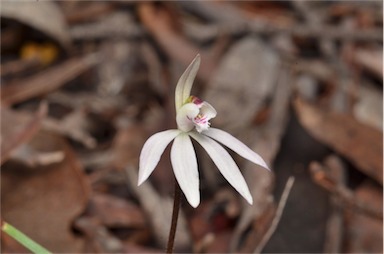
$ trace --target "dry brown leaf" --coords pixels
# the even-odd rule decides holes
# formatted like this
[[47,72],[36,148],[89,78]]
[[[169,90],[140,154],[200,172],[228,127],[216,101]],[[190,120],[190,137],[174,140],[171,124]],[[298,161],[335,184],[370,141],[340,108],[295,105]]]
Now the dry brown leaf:
[[208,80],[212,73],[216,67],[216,60],[204,52],[201,52],[201,49],[187,40],[181,32],[179,17],[171,4],[154,5],[154,3],[146,2],[141,2],[138,7],[138,12],[142,22],[169,56],[187,66],[196,55],[200,53],[202,58],[200,70],[196,75],[204,80]]
[[382,132],[372,128],[357,121],[353,118],[345,114],[328,111],[324,110],[317,106],[309,104],[298,97],[294,101],[294,106],[298,116],[299,120],[304,127],[310,134],[321,142],[329,146],[337,152],[344,156],[356,165],[357,168],[380,183],[383,184],[383,170],[382,166],[383,158],[383,146],[382,142],[383,136]]
[[103,194],[94,194],[91,199],[91,205],[89,213],[97,217],[102,221],[100,222],[108,227],[120,227],[141,228],[146,225],[146,221],[143,213],[138,206],[133,203],[128,201],[111,195]]
[[40,128],[43,119],[47,113],[47,103],[42,103],[39,108],[37,112],[34,116],[29,116],[25,114],[21,114],[11,110],[1,107],[1,159],[1,164],[7,160],[12,153],[16,149],[23,144],[32,138]]
[[244,14],[247,17],[262,20],[266,22],[274,24],[280,27],[289,27],[294,26],[296,22],[295,20],[294,13],[292,12],[281,3],[283,2],[273,1],[241,1],[239,2],[232,2],[232,4],[236,4],[236,7],[240,9]]
[[1,251],[3,253],[29,253],[28,249],[22,245],[12,237],[10,235],[3,233],[2,233],[0,237],[1,237],[1,244],[2,242]]
[[41,95],[46,94],[55,90],[88,69],[99,61],[99,56],[95,54],[91,54],[83,57],[75,57],[70,59],[59,65],[42,72],[26,78],[18,80],[15,80],[1,86],[1,103],[4,105],[11,105]]
[[59,163],[42,166],[37,170],[33,170],[20,164],[10,161],[4,164],[1,173],[1,186],[2,214],[3,218],[52,252],[81,253],[84,246],[84,241],[80,238],[74,236],[71,229],[71,225],[74,219],[82,213],[87,203],[90,189],[86,178],[78,161],[70,148],[62,138],[56,135],[41,131],[30,141],[30,145],[41,151],[60,150],[64,151],[66,159]]
[[62,46],[67,47],[70,45],[70,39],[67,25],[61,11],[58,7],[56,3],[51,2],[47,1],[25,1],[21,2],[11,1],[2,1],[0,11],[0,16],[6,18],[13,19],[32,27],[46,34],[61,43]]

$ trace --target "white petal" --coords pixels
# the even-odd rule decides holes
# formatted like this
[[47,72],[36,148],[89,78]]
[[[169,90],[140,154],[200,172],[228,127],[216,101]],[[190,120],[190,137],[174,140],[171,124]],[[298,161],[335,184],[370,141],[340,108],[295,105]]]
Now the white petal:
[[197,161],[195,152],[190,138],[187,133],[180,133],[175,139],[171,149],[171,160],[174,173],[179,185],[186,197],[189,203],[195,208],[199,205],[200,201],[199,186],[199,179]]
[[247,185],[244,178],[235,162],[226,150],[219,144],[215,141],[206,136],[194,132],[190,132],[189,135],[193,137],[207,152],[224,177],[251,205],[253,200]]
[[228,133],[219,129],[213,128],[211,128],[201,133],[212,138],[218,141],[232,150],[237,153],[244,158],[249,160],[254,163],[263,167],[269,170],[268,166],[262,158],[243,143]]
[[180,130],[168,130],[161,132],[157,133],[150,137],[145,143],[143,147],[140,155],[139,172],[138,185],[141,185],[149,176],[153,171],[158,163],[162,154],[167,146],[180,132]]
[[201,114],[209,119],[216,117],[217,113],[217,112],[213,106],[208,103],[209,102],[204,101],[200,109],[200,114]]
[[200,62],[200,55],[198,54],[182,75],[179,80],[176,87],[175,94],[175,103],[176,111],[180,108],[190,95],[191,89],[197,72],[199,68]]

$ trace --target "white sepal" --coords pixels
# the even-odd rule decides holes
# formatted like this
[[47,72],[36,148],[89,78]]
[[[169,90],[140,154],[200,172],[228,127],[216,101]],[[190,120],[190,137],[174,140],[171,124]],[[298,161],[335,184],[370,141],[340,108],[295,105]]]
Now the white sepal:
[[150,137],[145,143],[143,147],[140,155],[139,170],[138,185],[140,185],[148,178],[155,168],[159,161],[167,145],[182,131],[178,130],[167,130],[155,134]]
[[190,95],[191,89],[198,70],[200,65],[200,55],[198,54],[182,75],[179,80],[176,87],[175,92],[175,102],[176,112],[179,110],[186,101]]
[[202,133],[202,134],[214,139],[226,146],[244,158],[248,160],[269,170],[268,166],[262,158],[261,156],[260,156],[239,140],[234,137],[230,134],[222,130],[214,128],[209,128],[209,129],[203,132]]
[[194,132],[190,132],[189,135],[195,139],[206,151],[220,171],[224,177],[251,205],[253,203],[253,199],[248,188],[247,184],[238,167],[235,162],[227,151],[219,144],[215,141],[208,137]]
[[199,205],[200,201],[199,186],[199,177],[196,156],[191,140],[187,133],[180,133],[175,139],[171,149],[171,160],[174,173],[177,180],[181,189],[182,190],[191,206],[195,208]]

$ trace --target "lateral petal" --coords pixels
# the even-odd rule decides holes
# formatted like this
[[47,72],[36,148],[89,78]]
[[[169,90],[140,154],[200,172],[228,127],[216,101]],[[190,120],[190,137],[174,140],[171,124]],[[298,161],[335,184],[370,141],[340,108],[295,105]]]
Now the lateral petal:
[[191,89],[198,70],[200,65],[200,55],[198,54],[184,72],[180,78],[177,84],[175,91],[175,104],[176,110],[177,112],[190,95]]
[[180,133],[175,139],[171,149],[171,160],[174,173],[177,180],[181,189],[182,190],[191,206],[195,208],[199,205],[200,201],[199,184],[199,178],[198,169],[195,151],[190,138],[187,133]]
[[209,129],[203,132],[202,133],[202,134],[214,139],[219,142],[226,146],[244,158],[252,162],[265,168],[266,169],[270,170],[265,162],[262,158],[261,156],[256,153],[243,143],[239,140],[234,137],[230,134],[222,130],[214,128],[209,128]]
[[253,203],[253,200],[249,190],[247,184],[238,167],[235,162],[230,155],[222,146],[212,139],[208,137],[194,132],[190,132],[189,135],[195,139],[206,151],[227,181],[251,204]]
[[187,132],[193,129],[194,128],[194,124],[192,120],[193,119],[199,114],[199,110],[198,106],[193,103],[186,103],[179,109],[176,115],[176,120],[178,128],[179,129],[185,132]]
[[155,168],[159,161],[167,145],[182,131],[173,129],[175,130],[168,130],[157,133],[151,136],[145,143],[141,151],[140,158],[139,166],[139,170],[138,185],[140,185],[148,178]]

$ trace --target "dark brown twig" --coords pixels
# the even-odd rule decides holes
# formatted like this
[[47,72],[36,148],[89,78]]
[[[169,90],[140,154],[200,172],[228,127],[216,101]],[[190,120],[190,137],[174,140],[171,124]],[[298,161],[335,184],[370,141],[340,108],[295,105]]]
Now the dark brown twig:
[[326,190],[330,192],[341,199],[339,200],[342,201],[342,205],[348,206],[359,211],[377,219],[382,220],[383,218],[382,211],[376,210],[366,204],[363,200],[356,198],[353,191],[348,188],[344,186],[338,186],[332,178],[328,174],[320,163],[316,162],[312,162],[309,166],[310,171],[314,182]]

